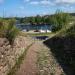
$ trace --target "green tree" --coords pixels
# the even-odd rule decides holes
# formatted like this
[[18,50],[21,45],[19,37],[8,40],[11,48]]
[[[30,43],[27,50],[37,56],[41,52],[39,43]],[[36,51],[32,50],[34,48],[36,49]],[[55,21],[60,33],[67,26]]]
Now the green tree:
[[37,15],[35,18],[35,21],[37,24],[41,24],[41,16]]

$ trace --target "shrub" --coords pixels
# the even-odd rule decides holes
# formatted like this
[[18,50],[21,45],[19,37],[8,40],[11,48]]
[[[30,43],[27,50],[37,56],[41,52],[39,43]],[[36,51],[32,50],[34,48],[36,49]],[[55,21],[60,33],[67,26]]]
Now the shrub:
[[0,19],[0,37],[5,37],[6,33],[7,23],[5,20]]
[[7,34],[6,32],[6,37],[9,41],[10,44],[13,45],[15,39],[19,32],[19,30],[14,26],[8,25]]
[[19,33],[19,31],[14,24],[15,24],[14,20],[9,20],[9,23],[7,27],[6,37],[9,41],[9,42],[12,46],[16,37]]
[[66,31],[66,36],[68,36],[75,37],[75,23],[73,26]]
[[16,28],[15,23],[15,19],[5,20],[1,19],[0,22],[0,37],[3,37],[7,38],[11,46],[12,44],[13,46],[14,41],[16,37],[19,33],[19,30]]
[[53,26],[52,32],[53,31],[54,32],[58,31],[63,28],[63,27],[69,23],[70,23],[70,20],[69,20],[71,16],[67,13],[62,12],[58,11],[57,11],[54,16],[52,16],[51,22]]

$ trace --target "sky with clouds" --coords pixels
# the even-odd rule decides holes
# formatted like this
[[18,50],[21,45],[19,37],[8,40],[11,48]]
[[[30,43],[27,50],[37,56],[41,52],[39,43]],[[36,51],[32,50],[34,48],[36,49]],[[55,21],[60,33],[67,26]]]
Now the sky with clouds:
[[5,17],[18,16],[22,17],[27,16],[34,16],[39,14],[40,15],[50,14],[54,14],[57,9],[59,9],[65,12],[75,12],[75,0],[0,0],[0,16],[3,16],[4,14]]

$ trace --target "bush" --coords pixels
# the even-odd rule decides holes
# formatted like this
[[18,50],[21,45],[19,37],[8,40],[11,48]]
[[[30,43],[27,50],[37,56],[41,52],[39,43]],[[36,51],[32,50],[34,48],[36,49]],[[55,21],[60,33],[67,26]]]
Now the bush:
[[19,30],[13,25],[8,25],[6,36],[6,37],[9,41],[10,44],[13,45],[15,39],[19,32]]
[[19,31],[16,27],[15,24],[15,20],[13,19],[9,19],[11,20],[0,20],[0,37],[4,37],[7,38],[11,46],[12,44],[13,46],[14,41],[16,37],[19,33]]
[[56,14],[52,16],[51,22],[53,26],[52,32],[53,31],[54,32],[58,31],[63,28],[63,27],[69,23],[70,23],[70,17],[71,17],[68,13],[60,12],[62,11],[58,11],[55,13]]
[[75,37],[75,23],[71,28],[66,31],[66,36],[70,36],[73,37],[71,36]]
[[15,19],[10,19],[12,20],[8,20],[8,24],[7,28],[6,37],[9,41],[10,44],[13,45],[15,39],[19,32],[20,31],[16,28],[15,23]]
[[0,19],[0,37],[5,37],[6,33],[7,23],[5,20]]

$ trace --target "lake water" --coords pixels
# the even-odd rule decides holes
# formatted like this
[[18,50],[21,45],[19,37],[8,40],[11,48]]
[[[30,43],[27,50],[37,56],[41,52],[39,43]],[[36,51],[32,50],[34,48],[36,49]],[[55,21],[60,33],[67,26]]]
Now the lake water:
[[41,30],[39,29],[46,30],[51,30],[51,25],[28,25],[20,24],[15,25],[20,29],[23,30]]

